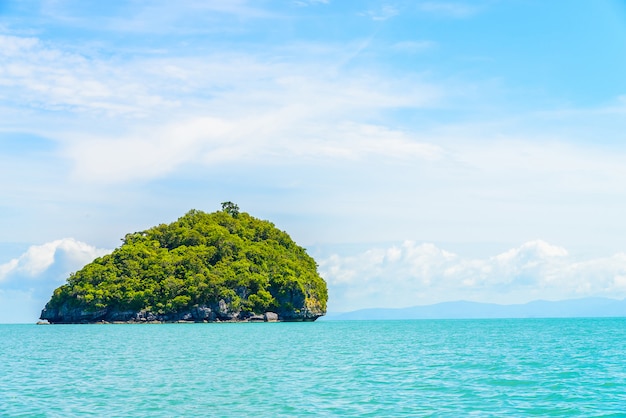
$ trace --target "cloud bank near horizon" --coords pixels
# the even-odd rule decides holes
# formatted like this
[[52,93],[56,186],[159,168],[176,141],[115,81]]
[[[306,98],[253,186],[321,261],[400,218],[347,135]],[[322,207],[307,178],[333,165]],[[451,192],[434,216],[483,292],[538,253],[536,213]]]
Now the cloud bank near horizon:
[[409,241],[386,248],[376,248],[351,256],[333,255],[319,262],[322,275],[328,281],[332,296],[329,301],[329,310],[336,312],[349,311],[366,308],[391,307],[399,308],[448,301],[465,300],[506,304],[523,303],[539,299],[558,300],[596,296],[615,298],[626,298],[626,253],[618,253],[612,256],[582,260],[571,256],[565,248],[549,244],[541,239],[524,243],[520,246],[487,258],[470,258],[447,251],[432,244]]
[[[609,257],[578,259],[570,255],[566,249],[540,240],[530,241],[502,253],[487,258],[471,258],[450,252],[429,243],[418,243],[409,240],[384,248],[374,248],[352,255],[333,255],[318,260],[320,273],[329,285],[329,312],[342,312],[375,307],[399,308],[447,301],[466,300],[507,304],[526,302],[539,299],[558,300],[596,296],[615,298],[626,298],[626,253],[619,253]],[[5,322],[34,322],[55,288],[64,283],[70,273],[78,270],[97,257],[107,254],[112,250],[99,249],[70,237],[31,247],[20,256],[0,265],[0,318]]]

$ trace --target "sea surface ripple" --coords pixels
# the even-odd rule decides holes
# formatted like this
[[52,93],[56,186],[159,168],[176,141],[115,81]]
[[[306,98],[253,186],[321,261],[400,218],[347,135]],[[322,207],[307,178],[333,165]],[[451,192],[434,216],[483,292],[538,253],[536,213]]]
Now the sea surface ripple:
[[0,325],[0,417],[174,417],[205,416],[218,417],[369,416],[374,417],[429,416],[626,416],[626,318],[600,319],[429,320],[397,321],[327,321],[308,323],[169,324],[165,325]]

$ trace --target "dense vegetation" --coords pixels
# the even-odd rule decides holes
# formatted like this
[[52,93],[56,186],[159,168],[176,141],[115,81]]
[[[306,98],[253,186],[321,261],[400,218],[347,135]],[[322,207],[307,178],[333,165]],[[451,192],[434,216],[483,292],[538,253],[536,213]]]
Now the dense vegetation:
[[318,275],[315,261],[285,233],[267,221],[260,220],[242,212],[232,202],[224,202],[222,211],[211,213],[192,210],[171,224],[162,224],[147,230],[126,235],[121,246],[108,255],[97,259],[69,277],[67,284],[56,289],[42,316],[47,319],[62,317],[60,312],[78,308],[85,312],[102,312],[103,319],[107,312],[149,312],[168,318],[200,306],[211,307],[214,311],[227,310],[240,318],[266,312],[277,312],[283,319],[296,318],[303,310],[311,313],[312,318],[325,314],[327,297],[326,282]]

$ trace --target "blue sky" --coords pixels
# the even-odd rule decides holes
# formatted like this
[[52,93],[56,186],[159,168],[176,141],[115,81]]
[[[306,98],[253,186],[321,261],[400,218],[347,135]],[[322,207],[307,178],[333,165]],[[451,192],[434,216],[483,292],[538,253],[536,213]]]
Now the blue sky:
[[126,233],[177,219],[191,208],[215,211],[229,199],[254,216],[274,222],[314,256],[329,286],[331,312],[373,307],[401,307],[460,299],[507,303],[591,296],[626,297],[626,96],[626,2],[620,0],[574,1],[495,0],[455,1],[339,1],[335,0],[229,1],[5,1],[0,1],[0,247],[0,322],[33,322],[54,288],[92,258],[113,250]]

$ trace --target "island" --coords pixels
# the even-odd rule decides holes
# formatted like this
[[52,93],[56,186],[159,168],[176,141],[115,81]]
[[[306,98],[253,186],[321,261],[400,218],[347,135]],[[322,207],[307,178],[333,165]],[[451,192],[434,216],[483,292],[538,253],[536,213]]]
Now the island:
[[173,223],[159,225],[144,231],[126,234],[123,243],[110,254],[96,259],[75,273],[70,274],[67,283],[57,288],[43,310],[40,318],[52,324],[91,323],[122,323],[281,321],[313,321],[325,314],[328,295],[326,283],[318,274],[316,262],[283,231],[270,222],[252,217],[232,202],[224,202],[220,211],[208,213],[197,210],[190,211]]

